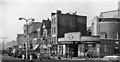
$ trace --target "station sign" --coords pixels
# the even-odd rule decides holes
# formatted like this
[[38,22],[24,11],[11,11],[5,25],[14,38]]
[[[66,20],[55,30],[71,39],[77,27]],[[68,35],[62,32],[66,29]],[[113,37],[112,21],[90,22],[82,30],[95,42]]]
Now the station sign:
[[64,36],[65,36],[64,40],[67,41],[80,41],[80,34],[81,36],[80,32],[72,32],[68,33],[65,33]]

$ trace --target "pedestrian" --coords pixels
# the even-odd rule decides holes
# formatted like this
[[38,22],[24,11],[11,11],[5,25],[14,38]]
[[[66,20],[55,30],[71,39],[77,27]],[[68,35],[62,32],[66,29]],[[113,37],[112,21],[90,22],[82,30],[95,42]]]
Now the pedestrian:
[[93,53],[90,53],[90,61],[92,59],[93,55]]
[[72,60],[73,53],[74,52],[70,51],[70,57]]
[[58,59],[61,60],[61,56],[59,54]]
[[68,52],[66,52],[66,60],[68,57]]

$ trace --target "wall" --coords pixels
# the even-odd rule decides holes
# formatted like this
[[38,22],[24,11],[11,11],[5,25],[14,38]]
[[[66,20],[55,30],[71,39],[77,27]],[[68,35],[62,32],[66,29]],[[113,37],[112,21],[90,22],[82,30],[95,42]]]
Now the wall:
[[58,15],[58,37],[64,37],[64,33],[71,32],[76,32],[77,31],[76,28],[76,24],[77,26],[75,18],[77,17],[67,14],[61,14],[63,15]]
[[86,16],[82,16],[67,14],[60,14],[62,15],[58,15],[58,37],[63,37],[64,35],[64,33],[73,32],[81,32],[82,35],[86,35],[87,31],[86,25],[87,17]]
[[100,18],[118,18],[118,10],[113,10],[111,11],[101,12]]
[[22,34],[17,34],[17,39],[16,37],[17,44],[18,46],[22,46],[24,44],[25,40],[24,35]]
[[[53,43],[56,43],[57,45],[57,38],[59,38],[64,37],[64,33],[75,32],[80,32],[83,34],[81,35],[86,35],[87,31],[86,25],[87,21],[86,23],[87,19],[87,17],[85,16],[79,16],[75,14],[68,14],[70,13],[64,14],[60,12],[62,11],[57,11],[56,13],[52,13],[51,29],[51,34]],[[54,31],[55,29],[55,33]]]
[[98,17],[94,17],[94,19],[92,25],[92,31],[91,35],[94,36],[98,36],[99,34],[99,26],[98,28],[99,18]]
[[[119,30],[120,26],[120,22],[101,22],[99,23],[100,33],[105,33],[105,37],[108,38],[117,38],[117,32],[120,36],[120,28]],[[120,38],[120,37],[119,36],[119,38]]]

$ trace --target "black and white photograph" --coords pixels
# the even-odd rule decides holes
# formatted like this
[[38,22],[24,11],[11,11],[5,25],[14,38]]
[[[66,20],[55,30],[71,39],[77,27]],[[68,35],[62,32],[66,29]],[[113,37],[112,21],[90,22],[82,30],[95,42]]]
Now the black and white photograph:
[[0,62],[120,62],[120,0],[0,0]]

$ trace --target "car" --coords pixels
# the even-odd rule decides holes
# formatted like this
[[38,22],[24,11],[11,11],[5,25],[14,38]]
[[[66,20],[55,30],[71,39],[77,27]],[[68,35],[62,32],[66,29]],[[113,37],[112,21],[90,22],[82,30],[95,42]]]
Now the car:
[[40,61],[44,59],[50,59],[50,56],[44,53],[40,53],[39,60],[40,58]]
[[107,56],[103,57],[102,61],[105,62],[120,62],[120,56],[112,55],[111,56]]

